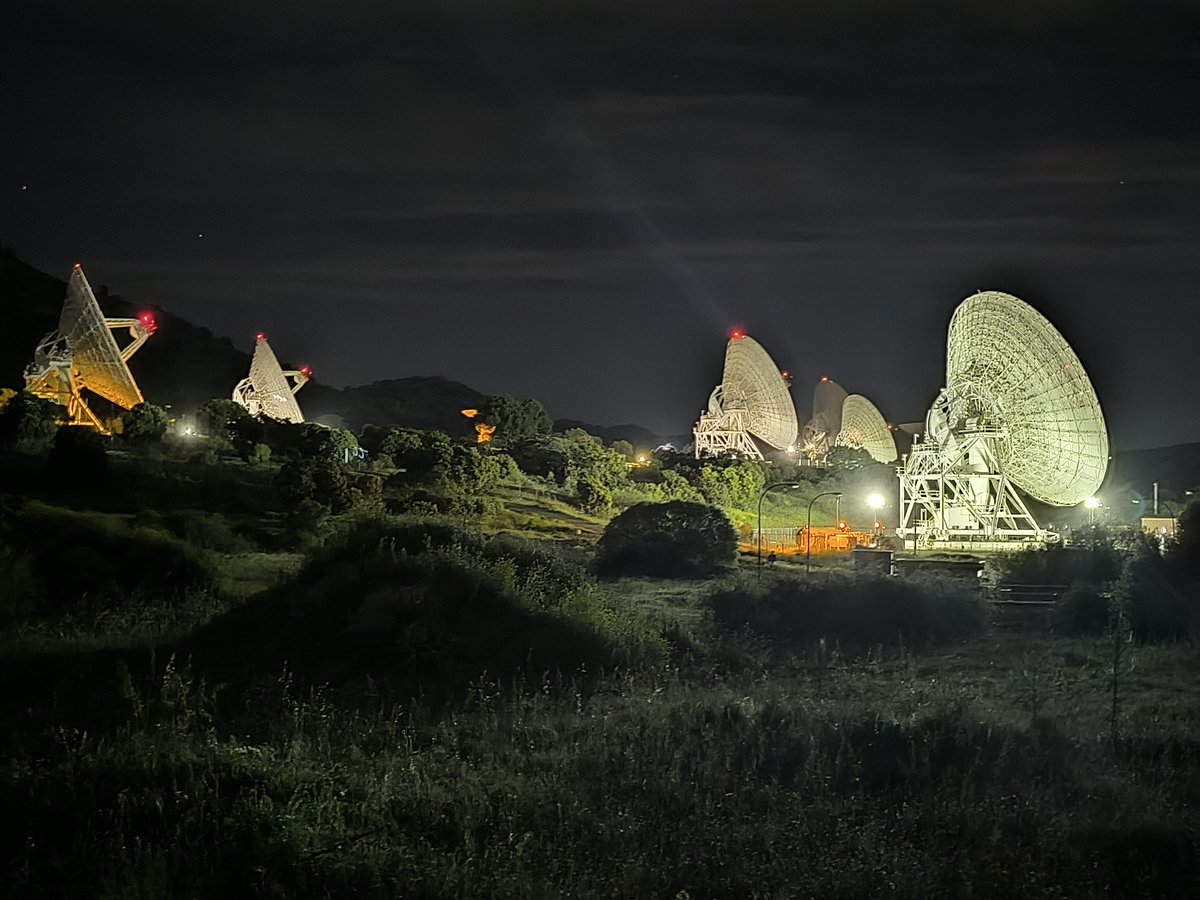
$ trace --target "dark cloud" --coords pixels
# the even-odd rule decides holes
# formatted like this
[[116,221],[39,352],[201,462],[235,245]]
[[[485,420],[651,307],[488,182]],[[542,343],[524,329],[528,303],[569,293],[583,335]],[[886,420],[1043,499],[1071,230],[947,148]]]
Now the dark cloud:
[[945,326],[956,302],[977,288],[1013,290],[1034,303],[1073,341],[1097,382],[1118,446],[1200,439],[1190,392],[1200,225],[1200,13],[1193,3],[740,3],[304,3],[104,4],[45,0],[8,13],[0,37],[0,77],[9,125],[0,148],[0,236],[52,271],[84,258],[95,278],[237,338],[266,328],[286,356],[306,359],[334,384],[429,372],[544,399],[557,414],[685,431],[718,375],[726,327],[744,325],[796,374],[800,407],[820,373],[873,397],[893,419],[918,418],[940,382]]

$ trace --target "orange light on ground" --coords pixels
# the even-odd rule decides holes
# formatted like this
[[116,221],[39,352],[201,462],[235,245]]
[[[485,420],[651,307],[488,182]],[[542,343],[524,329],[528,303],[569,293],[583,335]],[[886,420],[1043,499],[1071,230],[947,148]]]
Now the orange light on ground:
[[496,426],[480,422],[475,425],[476,437],[476,444],[483,444],[489,442],[493,439],[493,435],[496,429]]
[[462,409],[461,413],[464,417],[471,418],[475,418],[479,413],[479,409],[469,408],[467,409]]

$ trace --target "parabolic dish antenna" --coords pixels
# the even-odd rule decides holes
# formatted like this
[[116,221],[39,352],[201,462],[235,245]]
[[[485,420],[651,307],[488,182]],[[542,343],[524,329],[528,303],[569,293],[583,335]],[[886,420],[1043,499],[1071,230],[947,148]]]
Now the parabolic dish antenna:
[[848,395],[844,388],[827,376],[822,376],[815,387],[813,397],[813,415],[803,430],[802,450],[813,461],[823,461],[834,444],[842,426],[843,407]]
[[1048,505],[1073,506],[1096,492],[1105,477],[1108,458],[1107,430],[1097,395],[1078,357],[1060,333],[1036,310],[1011,294],[989,291],[970,296],[954,311],[948,333],[946,386],[928,413],[925,440],[915,445],[901,474],[904,504],[902,528],[913,527],[937,541],[967,538],[1052,540],[1056,538],[1039,527],[1015,488]]
[[897,454],[895,439],[885,419],[875,406],[863,395],[851,394],[844,400],[841,417],[841,427],[836,439],[835,445],[867,451],[877,462],[890,463],[896,460]]
[[722,382],[711,394],[707,411],[702,414],[694,430],[696,457],[731,452],[761,459],[762,453],[752,437],[780,451],[794,446],[797,435],[797,420],[786,374],[781,372],[762,346],[739,329],[732,331],[726,350]]
[[[124,409],[130,409],[143,402],[143,396],[126,363],[156,329],[153,317],[148,314],[135,318],[105,318],[80,264],[76,264],[72,271],[57,330],[47,335],[36,348],[34,362],[25,370],[26,389],[37,396],[55,400],[68,408],[68,423],[94,427],[106,434],[110,431],[88,406],[82,393],[85,389]],[[119,347],[112,331],[118,329],[127,329],[133,340],[123,348]]]
[[283,371],[264,334],[259,333],[257,337],[248,377],[240,381],[234,388],[232,399],[247,410],[251,416],[264,416],[280,422],[299,424],[304,422],[304,418],[294,394],[310,379],[311,371],[307,366],[297,370]]

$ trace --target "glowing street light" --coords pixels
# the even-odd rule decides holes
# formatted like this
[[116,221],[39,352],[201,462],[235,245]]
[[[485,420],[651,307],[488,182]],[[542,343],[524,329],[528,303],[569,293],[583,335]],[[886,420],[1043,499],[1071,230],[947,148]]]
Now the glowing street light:
[[1089,511],[1089,525],[1094,525],[1095,511],[1103,505],[1099,498],[1093,496],[1088,498],[1084,501],[1084,505]]
[[879,536],[882,530],[882,524],[879,517],[880,515],[879,511],[886,505],[886,501],[882,494],[878,493],[872,493],[866,498],[867,506],[873,510],[873,531],[875,535],[877,545]]
[[757,532],[757,552],[756,575],[759,581],[761,579],[762,561],[762,506],[763,500],[768,492],[777,488],[789,488],[802,486],[802,482],[778,482],[765,487],[761,493],[758,501]]
[[[839,505],[843,492],[832,491],[830,492],[822,492],[813,497],[808,505],[806,531],[806,575],[810,574],[811,570],[811,515],[813,504],[822,497],[827,496],[833,496],[838,498]],[[840,520],[840,513],[837,518]]]

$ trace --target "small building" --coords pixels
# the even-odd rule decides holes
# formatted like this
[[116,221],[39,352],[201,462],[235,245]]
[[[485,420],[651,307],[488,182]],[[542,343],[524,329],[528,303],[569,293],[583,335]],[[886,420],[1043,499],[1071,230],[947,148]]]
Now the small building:
[[1146,534],[1158,537],[1162,541],[1174,540],[1178,525],[1178,519],[1174,517],[1145,516],[1140,519],[1141,530]]

